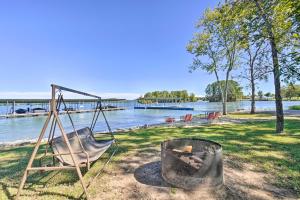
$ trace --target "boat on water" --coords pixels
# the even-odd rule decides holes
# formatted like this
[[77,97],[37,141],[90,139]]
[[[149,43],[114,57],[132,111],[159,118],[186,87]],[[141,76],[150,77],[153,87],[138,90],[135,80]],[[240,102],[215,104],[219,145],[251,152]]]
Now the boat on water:
[[75,109],[71,107],[67,108],[62,109],[65,111],[75,111]]
[[[108,105],[104,105],[103,104],[102,109],[114,109],[119,107],[116,106]],[[100,108],[99,106],[98,109]]]
[[25,114],[27,111],[27,109],[20,108],[20,109],[15,110],[15,113],[18,114]]
[[135,106],[134,109],[153,109],[168,110],[194,110],[194,108],[190,107],[174,106]]
[[47,110],[43,108],[38,108],[40,107],[36,108],[33,108],[32,111],[34,113],[43,113],[47,112]]

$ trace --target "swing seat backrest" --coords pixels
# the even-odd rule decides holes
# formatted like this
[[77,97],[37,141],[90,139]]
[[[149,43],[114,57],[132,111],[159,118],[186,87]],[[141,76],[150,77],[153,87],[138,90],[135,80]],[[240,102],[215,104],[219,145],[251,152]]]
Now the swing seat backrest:
[[[80,164],[85,164],[89,161],[89,162],[93,162],[99,159],[104,152],[114,143],[114,139],[97,141],[94,137],[92,132],[90,128],[87,127],[82,129],[77,130],[77,134],[73,132],[66,134],[75,157],[76,161]],[[55,154],[61,154],[55,157],[62,163],[69,165],[74,166],[74,163],[71,157],[70,152],[62,136],[60,136],[53,139],[52,144],[52,149]]]

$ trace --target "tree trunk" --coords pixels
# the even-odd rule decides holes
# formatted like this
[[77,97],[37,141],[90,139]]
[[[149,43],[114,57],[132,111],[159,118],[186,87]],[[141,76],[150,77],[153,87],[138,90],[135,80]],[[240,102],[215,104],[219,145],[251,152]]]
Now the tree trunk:
[[[217,80],[218,86],[219,91],[221,95],[222,103],[223,111],[223,115],[226,115],[227,113],[227,104],[226,106],[227,98],[227,87],[225,86],[226,87],[226,91],[224,90],[223,89],[220,82],[218,74],[216,70],[214,70],[215,75]],[[226,94],[226,98],[225,96]]]
[[275,94],[276,112],[276,133],[282,133],[284,130],[284,118],[282,101],[281,92],[280,73],[279,63],[278,58],[278,53],[277,51],[274,37],[272,38],[270,38],[270,42],[272,50],[272,54],[273,68],[274,66],[273,72],[274,76]]
[[228,87],[228,80],[230,71],[228,69],[226,76],[225,84],[224,88],[224,92],[223,105],[223,115],[227,115],[227,97],[228,91],[227,93]]
[[255,114],[255,108],[256,110],[255,103],[255,85],[253,79],[251,82],[251,110],[250,114]]
[[255,87],[254,72],[254,66],[253,64],[255,63],[251,63],[250,70],[251,87],[251,110],[250,114],[255,114]]
[[224,91],[223,106],[223,115],[227,115],[227,92],[228,84],[226,79],[225,84]]
[[256,5],[262,16],[266,25],[267,30],[268,32],[269,40],[272,51],[273,71],[274,78],[275,92],[276,113],[276,133],[282,133],[284,130],[284,118],[282,102],[281,91],[280,73],[280,69],[278,57],[278,51],[276,45],[275,37],[272,30],[272,24],[267,16],[264,12],[261,6],[258,1],[259,0],[255,0]]
[[222,104],[223,108],[223,115],[227,115],[227,103],[225,100]]

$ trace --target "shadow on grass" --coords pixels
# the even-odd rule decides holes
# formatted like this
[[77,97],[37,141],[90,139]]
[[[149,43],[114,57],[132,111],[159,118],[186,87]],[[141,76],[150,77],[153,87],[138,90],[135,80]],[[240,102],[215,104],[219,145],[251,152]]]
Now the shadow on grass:
[[[144,129],[123,133],[118,133],[115,135],[119,142],[119,148],[113,161],[114,165],[120,165],[124,155],[136,151],[140,153],[146,153],[152,151],[159,154],[160,143],[165,140],[175,138],[200,138],[212,140],[222,144],[224,154],[235,161],[230,165],[238,170],[241,170],[241,163],[245,162],[254,163],[263,171],[273,174],[275,178],[271,181],[282,187],[290,189],[300,194],[300,132],[299,128],[300,120],[294,119],[286,120],[285,134],[280,135],[274,134],[275,120],[260,122],[248,122],[237,124],[210,125],[206,126],[185,128],[177,128],[173,127],[167,128],[156,128]],[[10,199],[15,194],[11,194],[9,188],[13,185],[17,186],[26,166],[33,149],[32,145],[18,147],[6,148],[0,150],[0,182],[5,196]],[[32,185],[37,183],[45,187],[49,187],[62,184],[74,184],[78,182],[77,174],[72,171],[65,171],[57,173],[53,172],[48,172],[44,174],[36,173],[28,178],[29,185],[28,190],[33,189]],[[48,196],[59,196],[64,194],[55,194],[45,190],[41,195]],[[85,175],[92,176],[95,172],[84,172]],[[106,156],[96,163],[102,163]],[[66,196],[66,198],[74,198],[71,196]],[[33,164],[38,165],[37,160]],[[45,149],[44,144],[41,149]],[[112,152],[111,148],[108,153]]]
[[125,151],[136,150],[140,151],[150,146],[159,148],[159,145],[163,140],[182,137],[201,138],[212,140],[221,143],[223,147],[224,154],[231,157],[236,161],[231,165],[237,169],[241,169],[241,163],[247,162],[256,164],[261,171],[270,173],[275,177],[270,181],[274,184],[287,189],[291,189],[300,195],[300,131],[299,126],[300,120],[294,119],[287,119],[285,125],[286,134],[274,134],[275,120],[252,122],[246,122],[238,124],[211,125],[194,128],[156,128],[148,130],[142,130],[130,133],[126,135],[118,135]]
[[[4,196],[11,200],[14,197],[15,193],[8,190],[13,188],[17,191],[22,176],[28,163],[30,157],[32,153],[34,146],[30,145],[31,146],[24,146],[9,148],[5,148],[1,149],[0,164],[0,185],[3,190]],[[54,187],[58,185],[75,185],[79,180],[77,173],[75,171],[65,170],[60,171],[33,172],[31,172],[27,178],[24,188],[22,193],[26,196],[26,192],[24,190],[32,191],[33,192],[37,192],[36,187],[41,188],[45,188],[44,192],[39,191],[39,196],[48,196],[65,197],[68,199],[80,199],[73,196],[62,193],[56,192],[58,193],[46,191],[48,187]],[[98,163],[98,165],[105,162],[109,156],[113,151],[111,147],[98,161],[93,163],[91,167],[95,168],[94,164]],[[36,158],[33,163],[33,166],[40,166],[38,158],[42,155],[45,149],[45,145],[41,145]],[[89,172],[85,168],[81,168],[81,169],[83,176]],[[122,153],[117,151],[116,155]],[[3,194],[2,195],[0,191],[0,200]],[[100,168],[102,166],[96,166]],[[7,181],[10,184],[6,184]]]

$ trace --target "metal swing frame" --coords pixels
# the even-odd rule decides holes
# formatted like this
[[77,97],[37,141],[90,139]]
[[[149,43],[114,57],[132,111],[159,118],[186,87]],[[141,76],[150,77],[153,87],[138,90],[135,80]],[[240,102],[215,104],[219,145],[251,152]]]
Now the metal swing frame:
[[[15,199],[18,199],[24,186],[30,171],[43,171],[66,170],[76,170],[78,176],[83,189],[83,192],[81,196],[85,193],[86,199],[90,199],[87,190],[87,189],[91,184],[103,171],[106,166],[110,161],[118,149],[118,145],[114,137],[114,135],[109,124],[102,108],[101,97],[72,89],[53,84],[51,85],[52,91],[50,106],[50,110],[48,114],[38,139],[28,163],[23,176],[21,180],[17,194]],[[66,104],[63,98],[62,91],[66,91],[86,96],[92,97],[97,99],[96,109],[95,110],[90,127],[90,130],[93,131],[95,127],[98,118],[101,112],[104,119],[108,129],[108,133],[111,137],[116,147],[107,160],[103,166],[93,178],[87,184],[83,182],[83,177],[81,172],[80,167],[87,167],[88,171],[90,168],[89,154],[85,150],[79,139],[82,151],[78,152],[74,152],[68,138],[67,134],[64,129],[61,121],[59,117],[59,112],[62,102],[65,108],[66,108]],[[65,143],[70,153],[51,153],[47,150],[51,144],[54,137],[56,126],[58,126]],[[51,119],[52,119],[48,138],[44,155],[40,159],[40,167],[35,167],[32,165],[44,137],[47,129],[50,123]],[[59,166],[55,166],[55,156],[70,155],[74,165],[63,165],[63,163]],[[87,158],[85,165],[78,162],[74,154],[85,153]],[[53,159],[53,166],[42,166],[42,159],[50,155]],[[77,131],[74,124],[69,112],[67,109],[65,109],[75,133],[78,138],[79,138]],[[56,99],[56,93],[59,92],[57,100]]]

